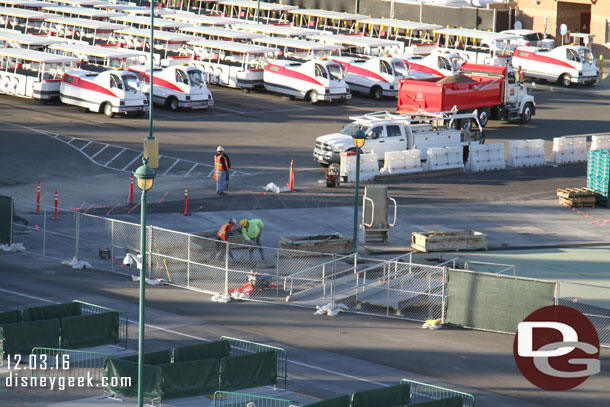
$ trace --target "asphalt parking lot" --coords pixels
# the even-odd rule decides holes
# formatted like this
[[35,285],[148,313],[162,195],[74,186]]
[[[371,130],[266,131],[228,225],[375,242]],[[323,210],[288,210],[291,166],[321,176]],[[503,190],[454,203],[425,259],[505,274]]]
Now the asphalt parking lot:
[[[241,303],[224,306],[210,303],[207,295],[166,287],[151,290],[148,306],[151,324],[199,337],[214,338],[226,332],[252,340],[263,340],[289,347],[297,361],[340,371],[344,376],[298,370],[295,390],[321,398],[339,393],[341,388],[371,388],[374,382],[391,383],[405,375],[474,392],[482,406],[573,405],[604,406],[610,398],[607,387],[610,356],[607,350],[602,351],[602,373],[579,388],[562,394],[547,393],[532,387],[518,372],[512,359],[512,336],[462,330],[421,331],[420,324],[345,314],[335,320],[313,317],[311,310]],[[183,204],[183,186],[188,183],[193,207],[209,211],[281,208],[317,208],[352,205],[353,187],[328,189],[318,182],[325,172],[311,157],[315,137],[339,130],[354,115],[395,108],[395,100],[376,101],[357,96],[345,105],[313,105],[264,93],[243,93],[237,90],[211,87],[216,105],[208,111],[172,111],[155,108],[155,132],[163,157],[155,186],[149,196],[149,213],[179,212]],[[129,152],[137,152],[148,133],[147,118],[108,118],[100,114],[84,114],[72,107],[57,105],[42,106],[32,101],[0,96],[0,144],[3,148],[0,163],[0,193],[31,202],[37,180],[43,184],[44,203],[51,205],[52,191],[60,190],[60,205],[65,208],[80,207],[84,201],[109,206],[126,200],[130,172],[139,164]],[[482,173],[410,178],[388,183],[399,204],[420,205],[457,202],[498,202],[554,199],[556,188],[584,186],[586,165],[578,164]],[[4,289],[35,298],[4,292],[3,310],[24,302],[39,304],[38,298],[59,301],[78,298],[125,309],[133,320],[137,315],[137,290],[122,277],[99,272],[86,275],[88,284],[83,287],[83,276],[36,257],[10,258],[0,253],[0,272]],[[534,92],[538,106],[535,118],[528,124],[490,122],[485,133],[489,142],[539,138],[550,140],[557,136],[608,131],[607,113],[610,88],[607,81],[595,87],[558,88],[547,84],[537,86]],[[216,145],[224,145],[237,172],[232,179],[229,196],[217,197],[209,174]],[[262,195],[262,187],[270,181],[282,186],[287,180],[290,161],[295,163],[297,192],[286,196]],[[189,337],[153,330],[156,348]],[[200,166],[189,174],[194,162]],[[106,145],[106,152],[93,156]],[[108,164],[123,149],[122,156]],[[112,147],[117,153],[105,155]]]

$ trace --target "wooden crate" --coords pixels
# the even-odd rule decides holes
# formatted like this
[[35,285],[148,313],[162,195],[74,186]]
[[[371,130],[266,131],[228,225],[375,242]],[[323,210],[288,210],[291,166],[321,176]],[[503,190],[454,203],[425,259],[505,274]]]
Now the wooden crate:
[[411,247],[415,250],[423,252],[448,251],[456,251],[487,250],[488,246],[488,235],[483,233],[470,230],[464,231],[436,232],[425,232],[421,233],[417,232],[412,232],[412,242]]
[[586,188],[568,188],[564,189],[558,189],[557,194],[560,204],[565,206],[572,207],[595,207],[597,193],[593,190]]

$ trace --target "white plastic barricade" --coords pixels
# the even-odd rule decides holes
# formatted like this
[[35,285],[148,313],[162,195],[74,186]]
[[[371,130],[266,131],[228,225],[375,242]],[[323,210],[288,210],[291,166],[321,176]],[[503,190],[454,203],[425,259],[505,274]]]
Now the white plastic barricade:
[[386,175],[402,174],[406,173],[421,172],[422,170],[420,155],[420,150],[415,149],[413,150],[408,150],[385,152],[384,159],[384,166],[381,170],[381,174]]
[[470,145],[468,159],[465,169],[468,171],[482,171],[502,169],[506,168],[506,162],[504,158],[504,143],[493,143],[489,144],[484,144]]
[[427,151],[427,161],[425,167],[426,171],[442,170],[447,169],[464,169],[463,156],[463,146],[455,146],[453,147],[429,148]]
[[593,135],[592,137],[592,141],[590,149],[592,150],[599,149],[610,150],[610,134],[602,134],[600,135]]
[[551,162],[559,164],[564,163],[583,162],[587,160],[587,143],[586,136],[565,136],[553,138],[553,146],[551,156]]
[[507,163],[507,167],[519,167],[538,166],[547,164],[544,149],[544,140],[540,139],[535,139],[533,140],[517,140],[509,142],[509,147]]
[[[360,154],[360,174],[359,179],[362,181],[369,181],[374,179],[376,175],[379,175],[379,167],[378,156],[376,153]],[[348,183],[355,182],[356,168],[356,159],[357,157],[355,153],[340,153],[340,175],[342,183]]]

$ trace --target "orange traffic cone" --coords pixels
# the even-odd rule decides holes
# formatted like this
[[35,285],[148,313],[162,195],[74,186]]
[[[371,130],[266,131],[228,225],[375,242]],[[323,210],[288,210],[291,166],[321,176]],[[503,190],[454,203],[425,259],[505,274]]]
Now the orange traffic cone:
[[288,186],[290,192],[294,192],[294,161],[291,161],[289,177],[289,181]]

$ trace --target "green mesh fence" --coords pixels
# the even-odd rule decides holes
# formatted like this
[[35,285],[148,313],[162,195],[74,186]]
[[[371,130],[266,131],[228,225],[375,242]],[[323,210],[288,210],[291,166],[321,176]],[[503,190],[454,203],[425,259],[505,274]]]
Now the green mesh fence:
[[351,407],[390,407],[407,405],[410,401],[410,386],[406,383],[400,383],[402,384],[387,387],[358,392],[357,392],[352,395]]
[[239,339],[230,337],[223,336],[219,339],[222,340],[228,341],[230,345],[230,355],[235,356],[244,355],[258,352],[262,352],[272,350],[276,352],[277,358],[277,377],[279,380],[284,382],[284,391],[287,386],[287,378],[288,374],[287,372],[288,360],[287,351],[281,348],[262,344]]
[[471,394],[445,388],[424,383],[411,380],[403,379],[400,384],[408,384],[410,388],[411,403],[421,403],[449,399],[459,397],[462,399],[462,404],[458,405],[465,407],[475,407],[475,397]]
[[119,317],[118,343],[123,345],[125,349],[127,348],[128,334],[128,319],[126,313],[109,308],[76,300],[72,301],[80,307],[82,315],[86,315],[103,313],[108,312],[117,312]]
[[[172,356],[172,349],[168,349],[166,350],[162,350],[145,353],[143,355],[143,363],[149,365],[156,365],[170,363]],[[136,355],[131,355],[119,358],[122,360],[133,362],[138,362],[138,354],[134,354]]]
[[93,314],[62,318],[61,323],[62,328],[61,347],[67,349],[90,347],[109,344],[118,343],[119,339],[119,312],[104,312],[97,314]]
[[27,308],[23,310],[23,321],[34,321],[52,319],[60,319],[66,317],[81,315],[81,311],[80,304],[74,302],[58,304]]
[[212,407],[226,407],[245,406],[249,403],[254,403],[258,407],[279,407],[302,406],[299,403],[285,399],[266,397],[246,394],[221,391],[214,392],[214,399],[212,403]]
[[33,321],[10,324],[5,324],[0,327],[0,335],[3,339],[3,351],[8,354],[30,354],[34,347],[44,347],[59,348],[60,328],[58,319],[49,319],[45,320]]
[[[104,389],[104,391],[114,396],[125,397],[137,397],[138,377],[138,363],[117,359],[108,358],[104,360],[103,374],[106,379],[108,384]],[[162,371],[160,367],[149,365],[143,365],[143,375],[142,379],[143,387],[143,396],[144,400],[154,402],[160,402],[162,395],[161,387],[162,385]],[[125,379],[129,378],[128,383]]]
[[209,359],[220,359],[224,357],[230,356],[230,343],[226,340],[222,340],[218,341],[174,348],[174,361],[178,362]]
[[62,349],[37,347],[32,350],[32,354],[35,355],[35,369],[31,370],[31,377],[92,377],[93,383],[101,383],[103,372],[104,360],[112,355],[111,354],[95,352]]
[[331,399],[323,400],[317,402],[311,403],[306,405],[306,407],[350,407],[350,396],[346,395],[342,395]]
[[15,310],[11,311],[8,311],[0,313],[0,325],[10,323],[16,323],[21,322],[23,321],[22,314],[20,310]]
[[277,381],[277,355],[275,351],[268,351],[236,356],[224,357],[220,362],[220,390],[230,391],[257,387],[269,385],[275,385]]
[[493,274],[453,270],[449,270],[446,322],[468,327],[511,333],[516,332],[517,326],[525,317],[538,308],[554,304],[556,282],[537,280]]
[[211,393],[218,390],[219,380],[219,361],[215,359],[208,359],[174,363],[170,363],[158,365],[162,372],[162,387],[163,399],[189,397]]
[[458,396],[445,399],[432,401],[416,403],[412,403],[407,406],[410,407],[463,407],[463,398]]

